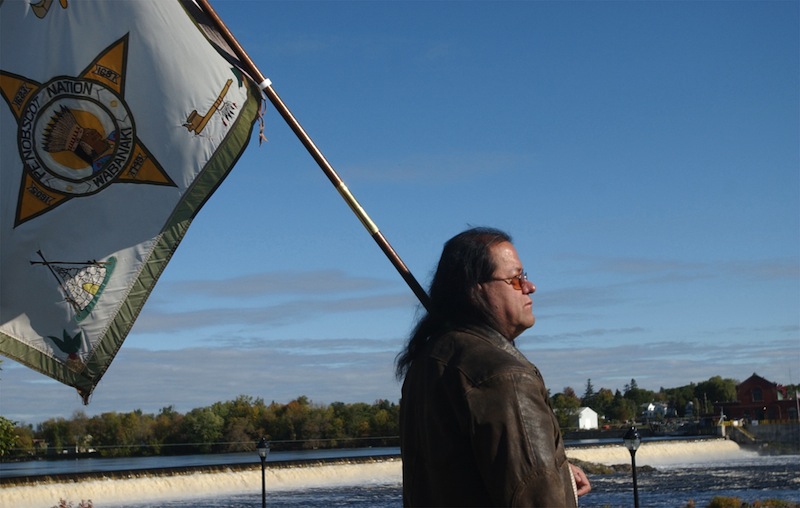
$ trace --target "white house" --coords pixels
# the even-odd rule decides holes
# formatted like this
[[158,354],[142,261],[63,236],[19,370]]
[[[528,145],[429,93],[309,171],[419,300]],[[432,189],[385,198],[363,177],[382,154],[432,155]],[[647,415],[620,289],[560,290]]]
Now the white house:
[[669,408],[667,403],[659,402],[652,402],[648,403],[642,404],[642,416],[649,419],[663,417],[667,415]]
[[579,430],[585,430],[598,429],[598,415],[595,411],[588,407],[580,407],[573,416],[573,423]]

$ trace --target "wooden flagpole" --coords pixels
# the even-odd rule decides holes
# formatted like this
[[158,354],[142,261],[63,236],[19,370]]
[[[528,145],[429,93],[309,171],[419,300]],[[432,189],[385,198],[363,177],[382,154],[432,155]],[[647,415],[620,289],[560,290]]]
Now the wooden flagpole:
[[240,60],[246,72],[257,81],[259,86],[276,109],[281,115],[358,218],[384,253],[389,259],[425,308],[430,311],[430,300],[428,295],[418,282],[366,212],[355,198],[334,169],[321,152],[274,90],[269,79],[265,78],[207,0],[197,0],[200,6],[216,25],[225,40]]

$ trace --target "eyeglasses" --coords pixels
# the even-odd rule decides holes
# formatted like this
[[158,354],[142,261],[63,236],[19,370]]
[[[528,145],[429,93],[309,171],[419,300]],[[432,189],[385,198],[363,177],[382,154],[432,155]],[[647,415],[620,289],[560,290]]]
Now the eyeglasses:
[[523,271],[521,274],[510,278],[505,278],[489,279],[495,281],[501,281],[511,285],[515,290],[522,290],[528,280],[527,273]]

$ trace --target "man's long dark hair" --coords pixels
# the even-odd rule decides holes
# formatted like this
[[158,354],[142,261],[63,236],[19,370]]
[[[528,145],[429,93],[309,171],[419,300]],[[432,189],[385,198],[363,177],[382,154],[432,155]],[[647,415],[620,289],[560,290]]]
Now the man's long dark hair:
[[502,242],[511,242],[511,238],[507,233],[493,228],[480,227],[467,230],[457,235],[446,242],[429,290],[430,304],[429,311],[418,321],[403,351],[398,354],[396,361],[396,377],[402,379],[413,361],[428,341],[447,330],[454,327],[474,325],[486,325],[495,327],[495,320],[477,286],[491,279],[496,268],[490,252],[491,247]]

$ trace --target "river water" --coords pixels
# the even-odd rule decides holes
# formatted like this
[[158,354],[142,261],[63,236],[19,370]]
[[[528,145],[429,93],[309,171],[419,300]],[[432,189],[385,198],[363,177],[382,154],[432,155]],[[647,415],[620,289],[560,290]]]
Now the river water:
[[[746,502],[770,499],[779,499],[800,505],[800,455],[763,456],[743,449],[731,441],[716,439],[668,442],[644,442],[636,455],[637,466],[652,466],[655,470],[639,469],[637,474],[639,498],[642,507],[682,508],[692,501],[699,508],[707,505],[714,496],[737,497]],[[160,476],[131,474],[127,479],[89,479],[78,482],[52,483],[24,486],[8,486],[0,490],[0,506],[50,508],[63,498],[77,506],[81,500],[92,499],[94,507],[143,508],[147,507],[196,508],[256,508],[261,506],[261,471],[257,457],[253,469]],[[384,508],[402,506],[401,481],[401,464],[395,449],[362,450],[352,453],[376,457],[366,462],[319,464],[309,466],[285,465],[281,461],[326,458],[328,452],[304,452],[300,459],[277,453],[270,454],[266,470],[267,506],[294,508],[306,506]],[[580,499],[582,507],[601,507],[634,506],[631,473],[591,475],[592,492]],[[569,458],[605,464],[630,464],[630,453],[620,445],[568,447]],[[3,477],[28,475],[32,466],[1,464],[0,473]],[[113,464],[96,461],[91,467],[96,471],[111,471]],[[237,454],[224,460],[254,461],[252,454]],[[211,463],[209,455],[191,458],[206,464]],[[124,468],[135,469],[143,464],[126,462]],[[82,459],[100,461],[136,460],[132,459]]]

